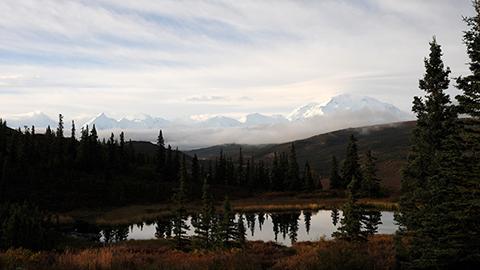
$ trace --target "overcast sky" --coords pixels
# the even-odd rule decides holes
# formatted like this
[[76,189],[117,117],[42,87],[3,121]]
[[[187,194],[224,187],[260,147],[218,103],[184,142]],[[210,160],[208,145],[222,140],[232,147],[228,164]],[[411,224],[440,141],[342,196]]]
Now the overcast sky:
[[218,114],[237,116],[250,112],[271,113],[287,113],[296,107],[312,101],[324,102],[335,94],[348,93],[371,96],[393,104],[404,110],[410,110],[412,96],[419,94],[417,83],[423,72],[423,57],[428,54],[428,43],[435,34],[444,51],[446,64],[452,68],[452,77],[467,73],[466,57],[461,38],[465,26],[461,17],[473,14],[470,0],[352,0],[282,1],[195,1],[105,0],[63,1],[59,0],[1,0],[0,6],[0,114],[6,115],[40,110],[54,116],[60,112],[70,117],[92,115],[102,112],[117,117],[142,113],[171,118],[193,115]]

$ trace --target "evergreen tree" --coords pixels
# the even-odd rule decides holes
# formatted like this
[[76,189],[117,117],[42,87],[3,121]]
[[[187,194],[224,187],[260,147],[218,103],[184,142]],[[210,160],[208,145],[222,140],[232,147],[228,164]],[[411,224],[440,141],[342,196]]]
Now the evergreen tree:
[[477,260],[480,253],[480,229],[478,225],[480,218],[480,187],[480,82],[480,1],[474,0],[473,5],[476,14],[472,17],[464,18],[468,28],[464,33],[463,40],[466,45],[469,59],[469,67],[471,74],[457,79],[457,87],[462,93],[456,96],[458,103],[458,111],[465,117],[461,119],[461,129],[460,133],[462,154],[461,158],[460,171],[462,175],[461,183],[457,186],[463,191],[461,211],[457,211],[458,224],[459,224],[458,230],[463,232],[462,236],[461,259],[465,264]]
[[308,161],[305,164],[304,174],[304,178],[303,183],[304,181],[304,186],[305,190],[310,192],[314,191],[315,187],[314,186],[312,172],[309,164]]
[[[362,175],[360,166],[359,161],[357,144],[357,140],[353,134],[351,134],[347,148],[346,157],[343,165],[342,172],[342,187],[346,189],[355,177],[358,185],[361,185],[362,179]],[[357,190],[359,189],[354,189]]]
[[[74,120],[72,120],[71,123],[71,136],[70,136],[72,141],[76,141],[76,129]],[[34,129],[32,126],[32,130],[34,134]]]
[[372,154],[371,150],[366,152],[365,166],[364,164],[363,174],[364,178],[362,184],[362,194],[369,197],[380,197],[380,180],[377,175],[377,170],[375,162],[376,162],[376,158]]
[[165,147],[165,142],[163,136],[162,130],[160,130],[157,139],[157,151],[156,155],[157,161],[157,171],[163,171],[164,167],[166,166]]
[[221,225],[221,234],[222,242],[224,247],[228,247],[230,243],[230,241],[234,240],[237,234],[236,231],[236,225],[234,221],[234,217],[235,217],[234,213],[232,211],[231,205],[229,200],[226,196],[225,199],[223,209]]
[[294,143],[291,143],[288,164],[288,171],[287,175],[288,179],[288,188],[291,190],[299,190],[303,187],[302,186],[299,175],[299,166],[297,160],[296,152]]
[[400,214],[396,217],[402,227],[398,235],[408,237],[409,246],[401,249],[407,249],[406,258],[402,258],[402,265],[408,268],[431,269],[431,268],[446,269],[462,265],[461,260],[465,258],[461,248],[464,244],[460,240],[466,240],[461,223],[459,214],[455,213],[456,209],[464,207],[462,200],[463,196],[459,192],[459,157],[461,153],[457,138],[458,132],[458,122],[455,108],[451,103],[449,97],[445,92],[448,88],[450,69],[444,67],[441,48],[434,38],[430,45],[430,55],[425,60],[426,73],[419,83],[419,88],[426,92],[425,100],[419,97],[414,97],[413,110],[417,116],[417,125],[413,134],[413,144],[404,173],[402,181],[402,195],[400,199]]
[[343,212],[343,216],[340,222],[340,226],[337,231],[333,233],[333,236],[338,239],[355,242],[362,241],[366,240],[366,233],[362,230],[363,210],[361,206],[357,204],[357,197],[359,184],[355,175],[352,180],[348,186],[348,196],[347,201],[342,208]]
[[244,170],[244,161],[242,149],[240,146],[239,151],[238,163],[237,178],[237,184],[241,185],[244,184],[244,177],[245,179]]
[[209,187],[206,178],[204,180],[202,191],[202,210],[200,214],[199,219],[196,226],[195,232],[197,235],[198,242],[201,247],[205,249],[208,249],[212,247],[214,243],[213,235],[215,210],[211,196],[209,193]]
[[338,164],[337,160],[335,156],[332,156],[331,166],[330,179],[330,189],[336,189],[341,188],[343,180],[341,178],[338,172]]
[[195,154],[192,160],[191,178],[193,184],[198,184],[201,182],[200,177],[201,177],[200,172],[200,166],[198,158],[196,154]]
[[243,215],[241,214],[239,214],[236,231],[236,237],[235,239],[237,243],[240,247],[244,247],[246,243],[246,230],[244,222]]
[[62,138],[64,137],[64,128],[63,115],[61,114],[59,114],[59,120],[57,129],[56,134],[57,137]]
[[188,219],[187,212],[185,207],[186,199],[186,173],[182,173],[186,170],[185,166],[185,162],[182,162],[182,166],[179,183],[179,187],[173,198],[174,203],[175,207],[174,210],[173,227],[173,231],[176,248],[180,249],[184,248],[187,240],[186,235],[186,231],[190,228],[186,223],[187,217]]
[[381,218],[381,212],[376,210],[371,210],[366,212],[364,218],[363,217],[363,222],[366,234],[369,235],[373,235],[378,232],[378,227],[381,223],[382,225]]

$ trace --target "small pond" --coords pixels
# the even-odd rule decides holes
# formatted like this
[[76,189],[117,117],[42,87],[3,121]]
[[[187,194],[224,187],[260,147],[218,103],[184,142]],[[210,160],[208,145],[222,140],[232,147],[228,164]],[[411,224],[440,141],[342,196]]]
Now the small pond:
[[[323,210],[315,211],[305,210],[303,211],[295,211],[272,213],[249,213],[243,214],[244,223],[247,230],[247,239],[251,240],[274,241],[280,244],[290,246],[292,242],[303,241],[316,241],[323,237],[327,239],[332,239],[332,233],[336,231],[342,217],[342,212],[338,210]],[[167,218],[161,218],[153,221],[147,221],[142,223],[129,225],[105,226],[98,227],[94,226],[89,226],[89,232],[90,237],[98,241],[105,242],[114,242],[133,239],[138,240],[164,238],[171,236],[171,221]],[[371,214],[376,216],[379,221],[376,234],[394,234],[398,227],[394,220],[394,213],[389,211],[370,211]],[[186,235],[194,235],[194,229],[192,225],[192,217],[189,217],[187,223],[189,227]],[[77,233],[85,233],[84,230],[76,228]],[[236,214],[237,221],[239,214]]]

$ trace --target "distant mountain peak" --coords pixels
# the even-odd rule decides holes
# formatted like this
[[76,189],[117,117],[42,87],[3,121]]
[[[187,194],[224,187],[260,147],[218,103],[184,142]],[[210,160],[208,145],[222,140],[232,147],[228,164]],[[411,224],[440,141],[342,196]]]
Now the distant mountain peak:
[[406,120],[411,118],[408,114],[402,111],[393,105],[388,103],[382,102],[374,98],[367,96],[362,96],[350,94],[341,94],[331,98],[328,102],[323,105],[314,102],[300,107],[296,109],[289,114],[288,117],[291,121],[297,121],[319,116],[330,115],[330,116],[341,113],[351,113],[360,112],[368,110],[368,111],[389,114],[389,116],[399,118],[396,120]]

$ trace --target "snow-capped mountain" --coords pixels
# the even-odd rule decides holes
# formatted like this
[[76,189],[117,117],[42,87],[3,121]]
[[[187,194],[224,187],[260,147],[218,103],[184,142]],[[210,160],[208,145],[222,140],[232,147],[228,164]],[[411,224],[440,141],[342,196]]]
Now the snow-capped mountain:
[[[207,128],[212,128],[218,131],[236,128],[236,130],[243,129],[247,132],[249,127],[259,127],[255,130],[263,130],[279,128],[285,130],[289,127],[293,128],[292,134],[300,132],[304,129],[312,130],[312,135],[320,131],[318,125],[324,129],[328,126],[339,128],[353,127],[364,125],[388,123],[414,119],[413,115],[404,112],[392,105],[367,96],[359,96],[344,94],[333,97],[326,103],[309,103],[294,110],[285,117],[281,115],[267,115],[256,113],[246,115],[242,121],[230,117],[218,115],[207,118],[189,118],[188,120],[176,119],[170,121],[165,119],[144,114],[131,117],[125,117],[118,120],[101,113],[87,121],[80,121],[91,127],[95,124],[97,130],[102,130],[106,131],[116,129],[136,131],[156,131],[162,129],[174,130],[185,133],[197,131]],[[58,122],[41,112],[14,115],[5,118],[9,126],[15,128],[34,125],[39,128],[44,128],[48,126],[56,127]],[[65,119],[65,123],[70,122]]]
[[276,124],[289,122],[287,121],[289,120],[282,115],[270,115],[272,116],[256,113],[251,113],[253,114],[248,114],[245,118],[243,125],[248,126],[259,126]]
[[48,126],[55,127],[58,123],[47,115],[42,112],[37,111],[33,112],[22,114],[13,115],[5,117],[8,126],[15,128],[27,126],[29,127],[34,126],[38,128],[45,128]]
[[96,129],[102,130],[107,129],[155,129],[166,127],[170,122],[162,118],[155,118],[149,115],[143,114],[139,116],[131,117],[125,117],[119,120],[109,117],[105,113],[101,113],[87,122],[84,126],[92,126],[95,124]]
[[360,113],[360,112],[373,114],[377,114],[379,117],[391,119],[398,121],[411,119],[412,116],[402,111],[393,105],[388,103],[382,102],[374,98],[363,96],[359,96],[348,94],[343,94],[331,98],[326,104],[312,103],[299,107],[290,113],[287,118],[291,121],[299,121],[319,116],[327,116],[331,117],[337,115],[346,115],[350,113]]
[[241,122],[233,118],[228,117],[224,116],[215,116],[210,118],[209,118],[199,123],[199,125],[203,127],[216,128],[228,128],[241,126],[242,124]]
[[96,129],[113,129],[118,127],[118,122],[116,119],[108,117],[105,113],[100,113],[95,117],[90,120],[86,123],[83,125],[91,127],[95,124]]

